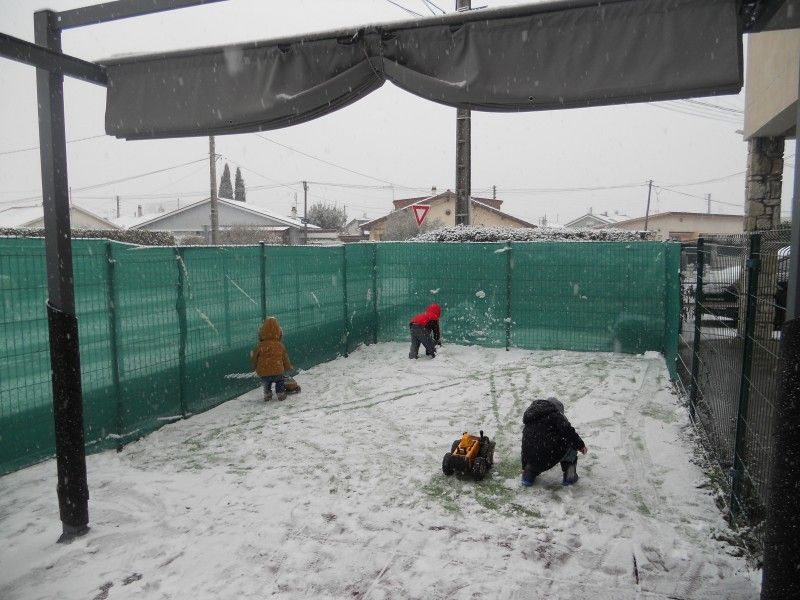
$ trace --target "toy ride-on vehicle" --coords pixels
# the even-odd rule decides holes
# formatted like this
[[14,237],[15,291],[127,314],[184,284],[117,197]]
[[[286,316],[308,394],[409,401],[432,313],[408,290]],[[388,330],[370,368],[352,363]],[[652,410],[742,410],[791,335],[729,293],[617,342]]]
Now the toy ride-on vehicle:
[[450,451],[443,456],[442,469],[445,475],[450,477],[453,473],[466,474],[472,474],[476,480],[481,480],[493,465],[493,458],[495,442],[489,439],[481,429],[480,436],[475,436],[465,432],[460,439],[454,441]]

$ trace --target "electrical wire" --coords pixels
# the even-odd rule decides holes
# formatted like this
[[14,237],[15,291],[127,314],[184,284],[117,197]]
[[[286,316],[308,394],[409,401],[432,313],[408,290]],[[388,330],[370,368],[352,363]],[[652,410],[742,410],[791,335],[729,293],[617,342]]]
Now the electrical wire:
[[356,171],[302,151],[282,143],[278,142],[259,133],[254,133],[255,136],[261,139],[302,155],[325,164],[359,176],[374,180],[398,188],[407,186],[401,186],[389,181]]
[[425,16],[412,10],[398,3],[393,0],[385,0],[389,3],[399,8],[407,13],[417,16],[421,17]]
[[[35,146],[0,152],[0,155],[7,155],[37,150],[41,147],[37,145]],[[100,138],[109,137],[105,134],[98,135],[92,136],[87,137],[74,139],[65,141],[67,144],[91,140]]]
[[[696,199],[699,199],[705,202],[709,201],[708,197],[701,196],[684,192],[663,186],[659,186],[654,184],[653,188]],[[733,203],[717,200],[712,199],[711,197],[710,202],[718,204],[742,208],[742,204]]]
[[431,5],[440,11],[443,15],[448,13],[441,8],[441,7],[436,4],[431,0],[423,0],[426,4]]
[[[169,171],[208,160],[205,157],[204,158],[161,169],[122,178],[86,186],[71,188],[71,191],[76,192],[85,191],[100,188],[111,185]],[[0,204],[12,204],[18,202],[23,202],[33,200],[42,200],[42,194],[35,196],[0,201]]]
[[648,102],[647,105],[665,110],[682,114],[734,125],[741,125],[742,121],[731,118],[721,115],[716,115],[708,113],[704,113],[679,105],[677,106],[665,103],[656,103]]
[[428,9],[428,10],[432,15],[436,16],[436,14],[433,10],[431,6],[428,5],[425,1],[426,0],[422,0],[423,6]]

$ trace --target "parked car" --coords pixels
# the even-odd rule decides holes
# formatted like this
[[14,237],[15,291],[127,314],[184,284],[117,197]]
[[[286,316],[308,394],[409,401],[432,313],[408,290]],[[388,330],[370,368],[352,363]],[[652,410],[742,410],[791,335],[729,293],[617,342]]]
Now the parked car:
[[[737,322],[739,318],[740,306],[740,289],[741,265],[734,265],[729,267],[708,271],[703,281],[701,301],[702,308],[704,313],[718,316]],[[776,270],[777,280],[776,291],[774,297],[775,308],[773,324],[776,329],[780,328],[785,320],[786,305],[788,292],[788,284],[790,249],[789,245],[779,249],[777,253],[777,266]],[[745,310],[742,302],[742,310]]]

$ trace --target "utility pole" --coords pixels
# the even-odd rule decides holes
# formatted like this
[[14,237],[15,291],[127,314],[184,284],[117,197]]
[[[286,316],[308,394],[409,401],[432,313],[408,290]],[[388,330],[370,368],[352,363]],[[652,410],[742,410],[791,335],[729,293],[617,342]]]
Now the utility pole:
[[652,185],[653,181],[650,179],[648,185],[648,191],[647,204],[645,220],[645,231],[649,230],[648,229],[648,225],[650,205],[651,197]]
[[218,205],[216,181],[216,167],[215,140],[214,136],[209,136],[209,149],[210,171],[210,204],[211,234],[211,244],[215,246],[218,242],[219,223],[218,216]]
[[496,185],[493,185],[492,188],[492,198],[495,199],[496,199]]
[[308,186],[307,181],[303,181],[304,199],[304,215],[303,219],[304,227],[304,244],[307,245],[308,243],[308,229],[307,224],[308,226],[307,213],[307,196]]
[[[455,219],[456,225],[471,225],[471,204],[470,200],[471,192],[471,110],[458,108],[457,113],[456,136],[456,173],[455,184],[456,188]],[[456,0],[455,7],[457,11],[471,10],[471,0]]]
[[120,219],[121,214],[120,209],[120,196],[116,194],[116,217]]
[[707,214],[711,214],[711,193],[707,194]]

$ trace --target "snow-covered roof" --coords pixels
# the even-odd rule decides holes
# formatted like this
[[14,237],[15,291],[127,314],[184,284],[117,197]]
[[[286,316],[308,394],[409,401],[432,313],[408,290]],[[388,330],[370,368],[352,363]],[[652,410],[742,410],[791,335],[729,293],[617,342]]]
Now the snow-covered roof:
[[585,214],[566,223],[565,226],[569,227],[573,224],[586,219],[589,218],[596,221],[598,225],[610,225],[631,218],[626,215],[609,215],[606,213],[599,214],[591,212]]
[[[43,206],[41,204],[30,206],[12,206],[4,209],[0,209],[0,227],[15,228],[24,228],[30,226],[35,222],[43,218],[44,215]],[[70,213],[81,213],[91,218],[101,222],[112,228],[117,229],[118,225],[76,204],[70,204]]]
[[[223,198],[218,198],[218,204],[232,208],[236,210],[268,218],[290,227],[301,229],[306,227],[301,220],[281,215],[259,206],[249,203],[244,203]],[[173,216],[180,213],[199,206],[210,203],[210,197],[205,199],[189,203],[174,210],[154,215],[147,215],[143,217],[133,217],[137,220],[126,227],[135,229],[155,223],[162,219]],[[307,226],[309,230],[314,229],[319,229],[319,227],[309,223]],[[120,221],[124,218],[120,216]]]
[[39,205],[37,206],[13,206],[0,211],[0,227],[9,227],[7,228],[23,227],[43,216],[43,207]]

